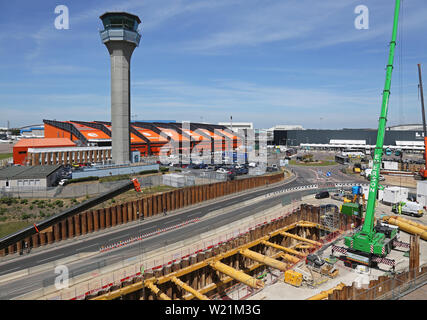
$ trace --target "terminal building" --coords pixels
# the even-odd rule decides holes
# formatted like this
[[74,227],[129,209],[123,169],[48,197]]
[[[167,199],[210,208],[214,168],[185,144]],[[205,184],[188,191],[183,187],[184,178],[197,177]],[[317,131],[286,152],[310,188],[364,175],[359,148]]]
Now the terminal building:
[[[275,129],[273,132],[273,138],[271,143],[274,145],[293,147],[297,146],[314,149],[319,149],[340,150],[350,148],[371,149],[375,148],[377,136],[377,129],[347,129],[333,130],[305,129],[289,130]],[[391,149],[397,149],[410,152],[424,151],[424,142],[422,126],[411,125],[388,127],[385,133],[384,146]]]
[[[112,163],[112,154],[111,123],[103,121],[66,121],[44,120],[44,139],[22,139],[14,147],[14,164],[26,165],[76,164],[81,163]],[[142,157],[175,154],[189,154],[194,153],[235,150],[242,145],[242,138],[236,133],[221,125],[201,123],[149,122],[132,121],[130,125],[130,146],[132,154],[137,160]]]

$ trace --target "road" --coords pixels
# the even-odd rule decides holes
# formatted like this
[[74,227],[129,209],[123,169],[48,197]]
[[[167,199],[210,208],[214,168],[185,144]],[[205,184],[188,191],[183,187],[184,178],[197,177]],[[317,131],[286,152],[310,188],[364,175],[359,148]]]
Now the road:
[[[53,247],[0,263],[0,276],[13,272],[51,262],[84,252],[97,252],[100,247],[147,233],[178,224],[196,218],[202,219],[201,221],[184,227],[163,233],[111,251],[94,255],[86,259],[67,264],[70,274],[70,278],[134,257],[143,253],[158,250],[165,246],[208,231],[239,220],[252,215],[281,203],[283,194],[264,200],[248,206],[238,208],[227,214],[211,216],[203,220],[207,214],[213,211],[231,206],[251,199],[260,196],[287,188],[316,183],[323,181],[336,182],[352,182],[348,177],[343,175],[339,170],[339,166],[314,168],[293,166],[292,168],[297,178],[296,180],[288,183],[283,183],[264,189],[251,191],[235,197],[219,200],[200,207],[186,210],[178,214],[174,214],[159,218],[147,219],[136,224],[122,226],[108,232],[100,232],[81,240],[77,239],[64,245]],[[0,299],[9,299],[40,288],[54,284],[54,280],[57,275],[52,269],[0,284]],[[332,174],[328,179],[324,178],[327,169]],[[323,178],[319,171],[323,171]]]

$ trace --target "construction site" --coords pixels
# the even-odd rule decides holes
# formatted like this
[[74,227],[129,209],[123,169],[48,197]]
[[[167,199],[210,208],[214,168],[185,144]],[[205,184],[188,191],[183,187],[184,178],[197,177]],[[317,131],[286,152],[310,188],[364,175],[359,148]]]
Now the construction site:
[[[178,124],[172,121],[131,121],[130,94],[130,60],[141,39],[140,17],[126,12],[106,12],[99,17],[104,29],[99,31],[101,42],[107,48],[111,66],[111,121],[70,121],[44,120],[44,137],[19,141],[13,148],[14,165],[0,171],[0,177],[5,189],[1,216],[14,204],[23,204],[22,210],[37,210],[33,205],[59,205],[56,211],[0,239],[0,300],[207,300],[211,301],[240,300],[426,300],[427,294],[427,218],[425,214],[427,198],[427,140],[421,70],[419,63],[419,87],[423,119],[424,145],[397,140],[394,147],[386,146],[388,108],[401,2],[396,0],[386,74],[375,146],[365,141],[349,140],[341,145],[340,140],[332,139],[326,144],[300,144],[295,150],[288,147],[288,133],[282,132],[282,145],[267,147],[267,132],[234,131],[231,117],[230,127],[200,122]],[[20,189],[55,188],[46,198],[59,196],[67,184],[96,181],[102,178],[111,186],[78,202],[74,199],[64,207],[64,201],[39,200],[29,203]],[[340,153],[321,161],[309,153],[310,147]],[[354,154],[367,160],[364,165],[348,162]],[[418,163],[403,162],[403,152],[415,157]],[[147,190],[154,180],[158,180],[157,189]],[[417,156],[424,150],[424,164]],[[16,187],[18,196],[14,198],[11,187]],[[394,159],[384,163],[384,154]],[[399,168],[394,158],[400,157]]]
[[[109,268],[98,271],[100,275],[85,282],[78,281],[72,288],[60,292],[61,299],[80,299],[103,300],[123,299],[138,300],[245,300],[349,300],[398,299],[413,291],[421,293],[418,298],[424,299],[425,290],[421,287],[426,281],[427,263],[426,226],[401,217],[383,216],[382,220],[399,227],[402,231],[391,254],[374,268],[360,266],[355,268],[345,266],[339,249],[345,235],[354,234],[357,221],[340,214],[337,204],[320,202],[307,195],[304,204],[295,203],[284,207],[280,205],[235,224],[166,248],[164,254],[150,257],[143,256],[135,258],[144,262],[131,264],[114,271]],[[58,298],[58,291],[42,298]]]

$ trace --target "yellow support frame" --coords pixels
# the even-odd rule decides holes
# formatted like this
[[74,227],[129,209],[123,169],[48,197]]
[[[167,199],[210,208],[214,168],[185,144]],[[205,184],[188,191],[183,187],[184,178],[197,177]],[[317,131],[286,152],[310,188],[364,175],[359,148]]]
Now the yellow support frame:
[[186,291],[192,294],[197,298],[200,300],[210,300],[209,298],[199,292],[183,282],[179,279],[176,277],[172,277],[171,280],[173,282],[178,286],[182,288]]
[[[173,281],[174,278],[179,280],[179,277],[203,268],[209,265],[222,265],[227,266],[219,261],[255,246],[261,243],[262,244],[273,247],[282,251],[275,254],[270,258],[280,263],[284,263],[275,259],[280,257],[288,261],[293,264],[297,263],[301,259],[286,253],[290,253],[304,258],[306,255],[298,251],[275,244],[268,240],[280,234],[284,236],[288,236],[319,246],[323,245],[319,242],[311,240],[286,232],[296,227],[304,227],[311,228],[326,229],[318,224],[306,221],[298,221],[278,230],[271,232],[267,235],[256,240],[205,260],[164,276],[157,278],[153,277],[145,280],[145,286],[150,288],[156,294],[161,291],[154,284],[162,284],[169,281]],[[142,282],[136,283],[109,293],[94,298],[91,300],[111,300],[119,297],[142,289]],[[219,284],[214,283],[196,291],[201,295],[214,289],[235,279],[228,274]],[[264,262],[256,262],[249,268],[245,272],[251,271],[265,264]],[[182,298],[188,300],[195,297],[194,293],[184,288],[189,293]],[[242,278],[257,280],[241,271],[228,267],[239,273],[240,275],[245,274],[247,277]],[[171,300],[167,295],[160,293],[160,298]],[[237,274],[232,272],[233,275]]]
[[282,271],[286,271],[288,269],[288,265],[287,264],[270,257],[248,249],[244,249],[244,250],[239,251],[239,253],[246,257],[271,267]]

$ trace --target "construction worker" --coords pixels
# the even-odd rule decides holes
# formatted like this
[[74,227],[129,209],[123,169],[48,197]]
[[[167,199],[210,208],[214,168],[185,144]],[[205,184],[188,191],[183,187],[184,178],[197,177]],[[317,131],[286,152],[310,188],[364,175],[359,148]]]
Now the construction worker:
[[399,202],[398,207],[398,214],[401,215],[402,211],[402,202]]

